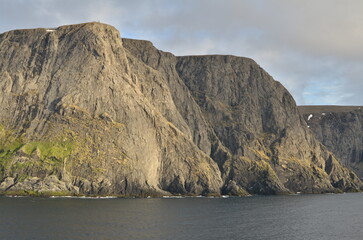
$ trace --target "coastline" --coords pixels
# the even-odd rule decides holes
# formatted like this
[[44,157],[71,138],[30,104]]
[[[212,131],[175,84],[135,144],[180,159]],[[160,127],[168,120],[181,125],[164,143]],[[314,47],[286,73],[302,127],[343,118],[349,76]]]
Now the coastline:
[[58,198],[81,199],[151,199],[174,199],[197,198],[204,198],[208,199],[217,198],[219,199],[224,198],[242,198],[246,197],[267,196],[279,196],[284,195],[288,196],[305,195],[312,195],[335,194],[358,193],[363,193],[363,191],[351,191],[345,192],[339,191],[331,192],[313,193],[301,192],[280,194],[266,195],[250,194],[241,196],[225,195],[218,195],[214,194],[208,195],[150,195],[119,195],[115,194],[105,195],[96,195],[78,194],[74,194],[55,192],[42,192],[24,191],[8,192],[0,192],[0,197],[17,198]]

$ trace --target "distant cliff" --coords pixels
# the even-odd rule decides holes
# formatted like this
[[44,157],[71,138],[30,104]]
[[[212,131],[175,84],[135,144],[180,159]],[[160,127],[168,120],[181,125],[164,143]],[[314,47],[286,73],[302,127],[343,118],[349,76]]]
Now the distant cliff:
[[303,115],[309,127],[315,135],[317,139],[321,141],[324,145],[338,157],[344,165],[354,170],[362,180],[363,178],[363,107],[357,106],[299,106],[299,109]]
[[284,87],[270,76],[251,59],[231,56],[197,56],[179,57],[156,49],[150,42],[120,38],[118,30],[108,25],[97,23],[88,23],[49,29],[14,30],[0,35],[0,155],[0,191],[11,192],[58,194],[112,194],[126,196],[136,196],[182,194],[198,195],[219,194],[243,195],[250,194],[275,194],[293,192],[315,192],[357,191],[362,184],[354,173],[345,168],[311,133],[299,113],[294,100]]

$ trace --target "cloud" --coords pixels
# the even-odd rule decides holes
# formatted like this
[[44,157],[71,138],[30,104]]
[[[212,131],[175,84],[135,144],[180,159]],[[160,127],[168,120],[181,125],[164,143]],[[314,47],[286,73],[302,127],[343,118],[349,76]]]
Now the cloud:
[[202,54],[230,54],[244,56],[253,58],[275,78],[284,84],[294,96],[298,104],[347,104],[362,105],[363,99],[361,93],[363,89],[363,49],[360,45],[363,41],[362,13],[363,1],[357,0],[344,1],[340,0],[307,0],[303,1],[295,0],[197,0],[172,1],[162,0],[149,1],[145,0],[122,1],[112,0],[27,0],[16,0],[10,1],[0,0],[0,32],[16,28],[45,27],[98,20],[113,25],[119,29],[122,36],[150,40],[159,48],[179,55]]
[[114,7],[116,2],[112,1],[84,0],[74,0],[0,0],[0,18],[2,25],[0,28],[2,32],[14,29],[42,27],[55,27],[61,25],[93,21],[102,21],[117,25],[118,22],[116,17],[120,14],[119,9]]

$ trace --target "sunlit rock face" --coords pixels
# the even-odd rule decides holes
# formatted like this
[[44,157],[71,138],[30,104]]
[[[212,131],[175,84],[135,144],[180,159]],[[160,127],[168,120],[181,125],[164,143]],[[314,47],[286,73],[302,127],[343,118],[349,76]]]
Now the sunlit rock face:
[[328,192],[356,190],[362,185],[356,175],[341,165],[331,153],[313,136],[300,115],[293,98],[281,84],[275,81],[251,59],[229,56],[201,56],[179,57],[158,50],[150,42],[137,40],[121,39],[118,31],[111,26],[98,23],[87,23],[48,29],[14,30],[0,35],[0,151],[0,190],[9,192],[75,194],[111,194],[124,196],[226,194],[238,195],[255,194],[275,194],[293,192]]

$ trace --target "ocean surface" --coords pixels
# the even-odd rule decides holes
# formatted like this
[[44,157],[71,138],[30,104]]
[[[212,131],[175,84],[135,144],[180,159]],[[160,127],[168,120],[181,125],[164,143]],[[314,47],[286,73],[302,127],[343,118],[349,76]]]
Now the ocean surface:
[[301,195],[275,196],[257,196],[241,198],[192,198],[170,199],[159,198],[143,199],[87,199],[53,198],[49,199],[35,198],[20,198],[0,197],[0,240],[42,239],[53,240],[68,240],[147,239],[243,239],[256,240],[260,239],[313,240],[363,240],[363,193],[357,193],[343,194]]

